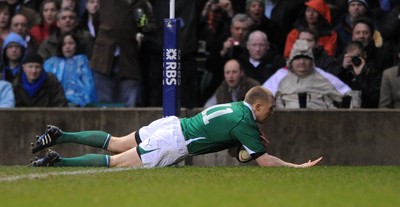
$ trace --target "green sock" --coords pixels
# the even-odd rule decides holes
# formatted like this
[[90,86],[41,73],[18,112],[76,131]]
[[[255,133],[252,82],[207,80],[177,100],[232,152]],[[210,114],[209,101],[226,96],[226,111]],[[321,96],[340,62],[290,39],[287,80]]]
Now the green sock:
[[85,167],[109,167],[110,163],[110,157],[109,155],[97,154],[87,154],[79,157],[69,158],[63,158],[58,162],[54,163],[55,168],[56,167],[65,167],[69,166],[74,167],[78,166]]
[[61,136],[56,139],[56,144],[69,143],[76,143],[99,148],[106,149],[108,148],[109,140],[110,142],[111,135],[105,132],[101,131],[82,131],[80,132],[64,132]]

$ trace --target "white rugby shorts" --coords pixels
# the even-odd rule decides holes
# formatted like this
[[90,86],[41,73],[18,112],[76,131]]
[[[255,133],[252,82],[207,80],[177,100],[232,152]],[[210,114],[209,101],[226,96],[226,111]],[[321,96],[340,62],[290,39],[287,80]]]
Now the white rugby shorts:
[[180,123],[179,118],[174,116],[170,116],[156,120],[151,123],[147,126],[145,126],[139,129],[139,135],[142,142],[139,144],[138,149],[139,155],[145,168],[169,166],[180,162],[188,155],[188,151],[182,131]]

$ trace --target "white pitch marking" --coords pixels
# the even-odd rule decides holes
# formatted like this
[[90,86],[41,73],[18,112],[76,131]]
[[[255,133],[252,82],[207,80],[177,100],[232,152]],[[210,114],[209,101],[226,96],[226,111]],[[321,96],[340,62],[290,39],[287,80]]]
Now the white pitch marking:
[[111,168],[113,169],[95,170],[85,170],[73,171],[57,172],[53,172],[41,174],[35,173],[37,174],[30,174],[18,176],[2,177],[0,177],[0,182],[9,182],[21,180],[26,179],[28,180],[45,178],[51,176],[70,175],[78,175],[91,174],[104,173],[115,172],[126,171],[135,169],[137,168]]

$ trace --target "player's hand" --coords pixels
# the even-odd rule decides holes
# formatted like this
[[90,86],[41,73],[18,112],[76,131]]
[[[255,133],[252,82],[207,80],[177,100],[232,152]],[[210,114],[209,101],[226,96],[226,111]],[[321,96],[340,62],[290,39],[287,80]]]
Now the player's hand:
[[305,168],[310,167],[315,165],[323,159],[323,157],[321,157],[313,161],[309,160],[308,162],[301,164],[300,164],[294,167],[301,168]]

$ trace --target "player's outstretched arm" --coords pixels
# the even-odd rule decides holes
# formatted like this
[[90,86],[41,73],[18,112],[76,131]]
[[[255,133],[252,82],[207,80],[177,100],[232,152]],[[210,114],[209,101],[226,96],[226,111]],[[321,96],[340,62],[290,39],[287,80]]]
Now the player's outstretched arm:
[[316,165],[321,159],[322,161],[322,157],[319,158],[313,161],[311,161],[311,160],[305,163],[300,164],[296,164],[284,161],[274,156],[266,154],[264,154],[256,159],[257,164],[261,166],[269,167],[276,166],[282,166],[299,168],[303,168],[310,167]]

